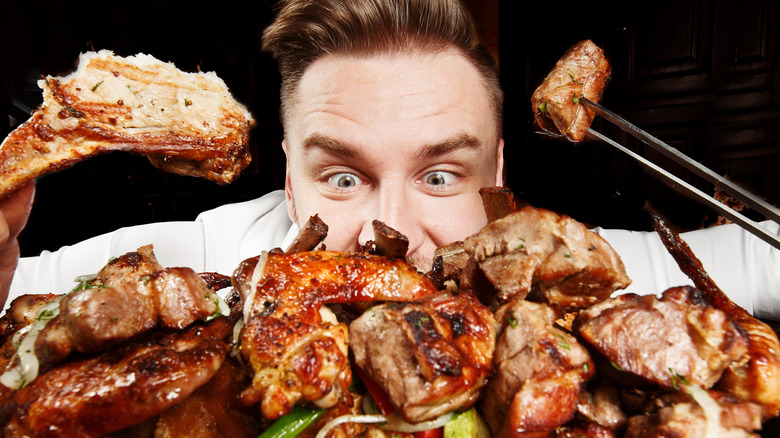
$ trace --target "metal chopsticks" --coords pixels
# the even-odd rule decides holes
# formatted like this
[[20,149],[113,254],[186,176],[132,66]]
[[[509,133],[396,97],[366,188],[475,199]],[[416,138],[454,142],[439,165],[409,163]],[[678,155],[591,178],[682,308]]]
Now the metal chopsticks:
[[[712,183],[750,207],[776,222],[780,223],[780,210],[699,163],[600,105],[582,96],[579,101],[607,120],[611,122],[629,134],[670,158],[695,174]],[[780,250],[780,239],[762,226],[701,191],[620,144],[593,129],[589,129],[588,134],[620,150],[635,159],[648,171],[661,180],[695,200],[713,209],[776,248]]]

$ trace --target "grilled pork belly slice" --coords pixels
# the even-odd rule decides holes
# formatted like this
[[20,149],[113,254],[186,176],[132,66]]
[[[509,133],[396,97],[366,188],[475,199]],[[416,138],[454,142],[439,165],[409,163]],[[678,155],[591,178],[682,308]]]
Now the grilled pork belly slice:
[[5,425],[3,437],[37,436],[64,437],[100,437],[141,422],[179,403],[216,374],[229,350],[233,324],[226,318],[218,318],[208,324],[193,326],[186,330],[169,333],[157,333],[144,340],[125,344],[118,348],[92,357],[68,362],[50,370],[13,394],[0,410],[0,423]]
[[142,54],[124,58],[104,50],[81,54],[77,71],[65,77],[47,77],[39,81],[45,99],[29,120],[12,132],[0,146],[0,196],[4,196],[40,175],[64,169],[93,155],[109,151],[120,150],[146,155],[157,167],[169,172],[204,177],[222,184],[232,182],[251,160],[247,147],[249,130],[255,122],[245,107],[234,100],[223,81],[213,73],[184,73],[173,65]]
[[605,366],[603,371],[615,380],[628,384],[642,384],[629,378],[634,375],[647,382],[670,388],[677,388],[683,383],[709,388],[715,384],[729,365],[740,358],[747,351],[747,340],[744,334],[727,314],[707,304],[695,288],[688,287],[676,287],[665,291],[660,299],[653,295],[640,296],[632,294],[618,296],[580,312],[574,322],[574,327],[585,341],[597,349],[613,366]]
[[558,62],[534,93],[531,101],[536,123],[542,129],[553,136],[562,136],[575,143],[583,140],[595,116],[594,112],[577,102],[580,97],[585,97],[594,102],[598,102],[611,71],[611,67],[604,56],[603,50],[589,40],[584,40],[571,47]]
[[198,320],[205,320],[221,312],[217,295],[209,289],[205,281],[190,268],[168,268],[160,269],[151,247],[146,246],[110,261],[83,289],[72,292],[62,297],[59,303],[59,313],[41,330],[35,343],[36,353],[41,364],[61,361],[74,351],[88,353],[104,350],[156,327],[178,329],[186,327]]
[[574,310],[587,307],[605,299],[616,290],[624,288],[630,284],[623,264],[619,257],[607,242],[578,222],[567,216],[560,216],[553,212],[527,206],[487,225],[479,232],[464,240],[464,248],[478,264],[479,269],[495,288],[500,302],[524,298],[533,291],[538,294],[550,305],[565,310]]
[[501,325],[493,359],[495,372],[484,389],[479,405],[494,436],[509,437],[547,437],[555,429],[573,418],[585,383],[595,373],[595,368],[585,348],[570,334],[553,326],[557,317],[552,309],[545,304],[519,300],[502,306],[495,315]]
[[350,342],[355,364],[387,393],[391,402],[407,422],[416,423],[433,419],[452,411],[469,407],[474,403],[492,371],[492,355],[495,344],[495,320],[490,310],[479,302],[473,294],[463,292],[456,295],[444,293],[418,301],[403,303],[392,303],[374,306],[350,324]]
[[242,394],[242,401],[247,405],[259,404],[263,415],[270,420],[288,414],[297,402],[311,402],[324,409],[340,404],[352,404],[348,389],[352,379],[348,360],[347,327],[323,306],[329,303],[347,303],[365,301],[408,301],[422,298],[437,292],[429,279],[401,260],[361,254],[324,251],[292,253],[266,253],[242,262],[233,274],[233,282],[244,303],[244,327],[240,335],[240,352],[254,372],[252,383]]

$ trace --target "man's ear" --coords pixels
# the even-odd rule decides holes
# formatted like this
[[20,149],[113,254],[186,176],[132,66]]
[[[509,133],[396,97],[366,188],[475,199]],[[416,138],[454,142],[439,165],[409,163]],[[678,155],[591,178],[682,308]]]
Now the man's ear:
[[295,210],[294,201],[292,194],[291,179],[290,171],[289,158],[287,150],[287,145],[286,140],[282,140],[282,147],[285,153],[286,161],[285,191],[285,194],[287,203],[288,215],[293,222],[297,223],[297,214]]
[[504,162],[503,150],[504,148],[504,140],[500,138],[497,147],[497,155],[496,178],[496,186],[503,186],[505,181]]

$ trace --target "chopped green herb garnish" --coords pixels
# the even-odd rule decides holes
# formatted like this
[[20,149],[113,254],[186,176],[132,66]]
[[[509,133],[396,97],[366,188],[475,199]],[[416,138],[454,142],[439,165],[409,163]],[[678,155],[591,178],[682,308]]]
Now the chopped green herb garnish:
[[102,80],[98,82],[90,89],[94,92],[104,81]]
[[518,323],[518,321],[515,316],[514,313],[514,311],[509,311],[508,313],[508,317],[507,321],[509,325],[513,328],[517,327]]
[[558,338],[559,342],[558,341],[559,347],[560,347],[566,350],[570,350],[571,348],[566,339],[562,334],[554,333],[553,334]]
[[186,98],[184,100],[185,107],[187,107],[191,105],[192,105],[192,101]]
[[579,97],[573,97],[572,100],[573,103],[578,104],[579,102]]
[[129,85],[127,85],[127,88],[131,91],[133,95],[136,95],[136,91]]
[[539,111],[543,113],[546,112],[547,108],[547,103],[548,102],[544,101],[538,106]]
[[672,387],[675,389],[679,389],[679,385],[680,383],[684,384],[688,384],[688,380],[685,376],[678,373],[678,372],[671,368],[669,368],[669,371],[671,378]]
[[573,82],[579,85],[583,85],[583,83],[576,80],[572,73],[571,72],[567,72],[572,81]]

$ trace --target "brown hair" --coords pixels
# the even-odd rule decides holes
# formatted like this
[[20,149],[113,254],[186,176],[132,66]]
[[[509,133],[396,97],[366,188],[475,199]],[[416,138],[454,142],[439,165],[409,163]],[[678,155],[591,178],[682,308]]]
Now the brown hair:
[[432,53],[454,48],[462,53],[480,72],[493,109],[499,134],[501,130],[503,94],[499,84],[495,60],[479,42],[473,21],[459,0],[282,0],[278,5],[278,16],[263,34],[262,49],[271,53],[278,63],[282,78],[281,97],[283,119],[292,100],[300,78],[311,63],[323,55],[343,53],[366,56],[410,50],[422,53]]

